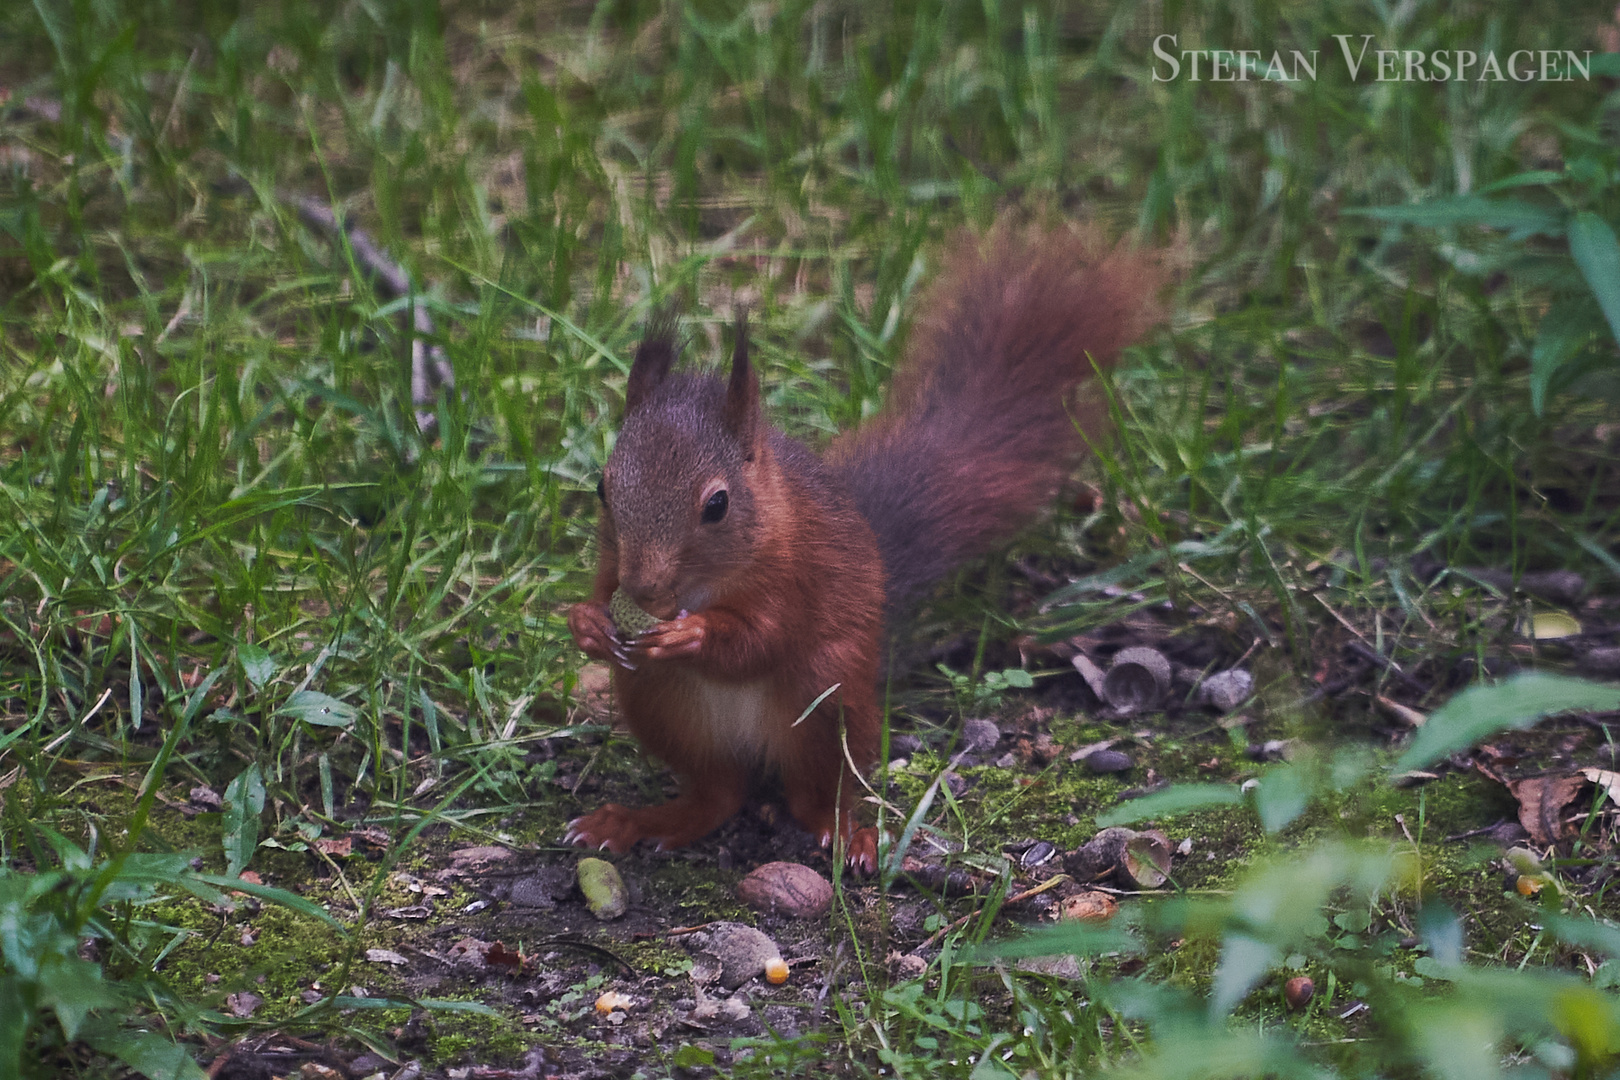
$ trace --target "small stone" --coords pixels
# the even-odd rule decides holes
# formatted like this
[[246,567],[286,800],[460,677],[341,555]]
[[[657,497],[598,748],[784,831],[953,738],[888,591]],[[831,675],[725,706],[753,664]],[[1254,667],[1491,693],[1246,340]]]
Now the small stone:
[[891,950],[886,958],[888,969],[897,980],[912,979],[920,977],[927,971],[928,963],[924,958],[912,953],[902,953],[896,950]]
[[451,869],[459,870],[476,868],[492,862],[504,861],[512,856],[512,850],[501,846],[488,845],[459,849],[451,852]]
[[1271,761],[1284,760],[1289,754],[1291,748],[1289,740],[1272,739],[1262,743],[1250,744],[1245,751],[1246,756],[1255,761]]
[[1082,760],[1090,771],[1097,774],[1110,774],[1128,771],[1134,767],[1134,761],[1130,756],[1120,751],[1106,749],[1095,751]]
[[1072,954],[1041,957],[1028,957],[1017,962],[1016,968],[1021,971],[1068,980],[1077,980],[1083,977],[1077,957]]
[[830,882],[812,868],[793,862],[779,861],[764,864],[753,871],[738,884],[738,896],[744,903],[763,913],[784,915],[791,918],[812,919],[819,918],[831,908],[833,892]]
[[1000,739],[1000,730],[994,722],[986,719],[969,719],[963,723],[960,749],[970,753],[984,753],[992,750]]
[[897,756],[907,756],[915,754],[917,750],[921,748],[922,742],[917,736],[905,733],[891,734],[889,744],[890,754]]
[[1206,705],[1224,713],[1234,710],[1250,696],[1253,690],[1253,675],[1240,667],[1211,675],[1203,684],[1200,690],[1200,698]]
[[226,996],[227,1008],[231,1015],[238,1018],[249,1018],[264,1001],[262,997],[250,991],[241,991]]
[[744,995],[736,994],[729,997],[714,997],[706,995],[700,986],[696,990],[696,1000],[690,1016],[690,1020],[701,1023],[735,1024],[748,1019],[752,1012]]
[[577,867],[572,873],[566,864],[559,864],[513,880],[506,898],[514,907],[537,908],[552,908],[558,902],[570,898],[577,878]]

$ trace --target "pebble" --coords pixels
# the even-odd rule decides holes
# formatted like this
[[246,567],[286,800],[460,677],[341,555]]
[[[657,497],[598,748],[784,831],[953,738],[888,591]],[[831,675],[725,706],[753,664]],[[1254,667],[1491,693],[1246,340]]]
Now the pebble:
[[1230,712],[1246,701],[1253,691],[1253,675],[1240,667],[1211,675],[1201,686],[1200,696],[1205,704],[1223,713]]
[[986,719],[969,719],[963,723],[961,739],[961,749],[971,753],[984,753],[992,750],[1000,739],[1000,730],[994,722]]
[[1097,774],[1107,774],[1124,772],[1134,768],[1134,761],[1130,756],[1120,751],[1104,749],[1095,751],[1083,759],[1085,764],[1090,771]]

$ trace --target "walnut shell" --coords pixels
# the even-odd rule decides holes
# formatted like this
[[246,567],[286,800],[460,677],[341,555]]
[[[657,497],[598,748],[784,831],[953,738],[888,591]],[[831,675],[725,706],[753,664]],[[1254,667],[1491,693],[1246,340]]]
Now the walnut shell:
[[633,637],[649,630],[661,621],[638,607],[622,589],[616,589],[609,601],[608,607],[609,613],[616,627],[626,636]]

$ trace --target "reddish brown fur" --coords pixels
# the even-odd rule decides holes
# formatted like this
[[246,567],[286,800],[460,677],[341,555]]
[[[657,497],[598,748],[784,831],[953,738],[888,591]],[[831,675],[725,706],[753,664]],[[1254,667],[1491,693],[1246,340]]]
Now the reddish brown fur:
[[[617,699],[632,733],[676,772],[682,790],[673,802],[638,811],[611,804],[570,824],[569,839],[621,851],[648,837],[669,848],[692,842],[737,812],[756,773],[777,773],[791,813],[825,843],[842,838],[854,866],[875,867],[875,835],[855,828],[853,807],[860,784],[847,761],[867,769],[876,758],[881,721],[877,685],[885,612],[960,562],[1009,537],[1047,502],[1082,446],[1071,419],[1072,392],[1096,364],[1107,364],[1156,317],[1157,268],[1153,262],[1066,232],[1028,239],[1002,228],[985,242],[961,241],[919,327],[884,414],[830,445],[825,465],[806,449],[768,428],[760,416],[758,386],[741,339],[729,383],[670,374],[668,325],[644,343],[632,370],[625,426],[603,475],[607,499],[600,526],[600,559],[592,600],[570,611],[570,628],[587,654],[614,662]],[[663,622],[631,643],[618,638],[605,606],[619,587]],[[730,507],[718,521],[703,520],[705,500],[723,488]],[[838,686],[801,724],[793,722],[821,693]]]
[[897,371],[886,409],[862,427],[837,437],[827,448],[825,459],[840,474],[879,538],[889,575],[890,607],[915,595],[961,562],[990,550],[1020,530],[1046,505],[1084,448],[1076,423],[1095,430],[1095,403],[1077,401],[1073,392],[1098,367],[1112,366],[1121,351],[1159,319],[1156,296],[1165,279],[1157,258],[1118,248],[1107,250],[1095,234],[1065,231],[1030,235],[1003,225],[986,238],[963,237],[948,254],[945,273],[926,295],[905,364]]

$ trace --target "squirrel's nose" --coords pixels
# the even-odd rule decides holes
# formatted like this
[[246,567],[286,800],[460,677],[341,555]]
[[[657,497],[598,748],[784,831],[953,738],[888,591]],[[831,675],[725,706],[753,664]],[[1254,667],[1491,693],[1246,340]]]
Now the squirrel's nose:
[[674,617],[676,610],[676,601],[673,587],[656,581],[638,580],[627,579],[621,576],[620,587],[627,596],[640,608],[649,614],[666,621]]

